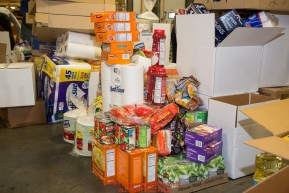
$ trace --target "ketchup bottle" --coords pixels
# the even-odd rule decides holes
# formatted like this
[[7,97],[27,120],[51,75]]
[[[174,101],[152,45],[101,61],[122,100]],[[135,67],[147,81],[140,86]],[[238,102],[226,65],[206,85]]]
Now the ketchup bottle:
[[154,55],[152,59],[152,65],[160,66],[164,66],[165,64],[165,43],[166,39],[165,30],[155,29],[154,31],[153,38],[152,53],[153,51]]
[[165,105],[166,89],[166,69],[163,67],[156,67],[154,74],[154,81],[153,104],[159,106],[163,106]]
[[148,69],[147,74],[146,92],[146,100],[148,103],[152,103],[153,102],[153,98],[152,94],[153,96],[154,82],[154,76],[155,68],[154,66],[150,66]]

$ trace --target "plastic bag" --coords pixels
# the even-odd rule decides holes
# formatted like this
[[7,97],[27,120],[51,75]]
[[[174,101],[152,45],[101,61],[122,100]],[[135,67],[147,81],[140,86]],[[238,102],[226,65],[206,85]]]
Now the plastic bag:
[[[148,11],[141,14],[137,17],[137,21],[138,21],[140,26],[142,26],[141,29],[143,31],[150,31],[150,29],[152,25],[152,23],[158,23],[159,21],[159,20],[158,16],[154,13],[152,11],[156,2],[156,0],[144,0],[144,3]],[[148,25],[149,27],[149,28],[147,27]]]
[[163,130],[158,130],[156,134],[152,136],[152,144],[158,151],[158,155],[161,156],[165,156],[170,154],[171,152],[171,148],[172,132],[171,130],[167,130],[161,129]]
[[150,122],[151,117],[154,113],[154,109],[145,105],[139,104],[135,104],[137,105],[127,105],[119,107],[115,107],[110,110],[110,116],[112,120],[113,121],[118,124],[121,125],[148,125]]
[[32,51],[31,47],[27,41],[26,41],[19,43],[15,45],[14,49],[11,51],[11,55],[10,59],[11,59],[13,63],[15,63],[19,61],[24,61],[22,60],[28,61],[32,55]]

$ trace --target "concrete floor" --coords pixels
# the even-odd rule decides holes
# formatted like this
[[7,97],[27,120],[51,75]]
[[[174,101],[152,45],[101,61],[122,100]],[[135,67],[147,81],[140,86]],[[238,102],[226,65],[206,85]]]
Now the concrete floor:
[[[0,193],[44,193],[48,192],[59,193],[77,193],[81,192],[88,193],[104,193],[119,192],[120,187],[104,186],[91,171],[91,157],[74,157],[69,154],[72,149],[72,145],[63,141],[62,134],[62,124],[51,124],[11,129],[7,128],[1,119],[0,120]],[[240,193],[252,186],[252,175],[235,180],[231,180],[227,183],[199,191],[197,193]]]

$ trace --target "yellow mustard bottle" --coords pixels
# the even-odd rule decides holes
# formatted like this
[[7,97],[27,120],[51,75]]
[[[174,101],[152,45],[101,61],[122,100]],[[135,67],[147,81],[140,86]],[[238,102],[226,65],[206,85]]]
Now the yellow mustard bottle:
[[269,153],[263,152],[256,155],[255,163],[256,167],[256,171],[254,175],[253,176],[253,184],[255,185],[262,181],[271,175],[277,172],[289,164],[288,160],[286,160],[283,158],[282,157],[271,154]]

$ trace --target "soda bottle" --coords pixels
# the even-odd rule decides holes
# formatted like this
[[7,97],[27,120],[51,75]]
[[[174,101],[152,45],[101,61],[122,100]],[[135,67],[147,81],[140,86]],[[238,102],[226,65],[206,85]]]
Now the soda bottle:
[[253,184],[255,185],[262,181],[271,175],[277,172],[283,168],[288,165],[289,162],[283,158],[282,157],[271,154],[269,153],[263,152],[256,155],[255,163],[256,167],[256,171],[254,175],[253,176]]

